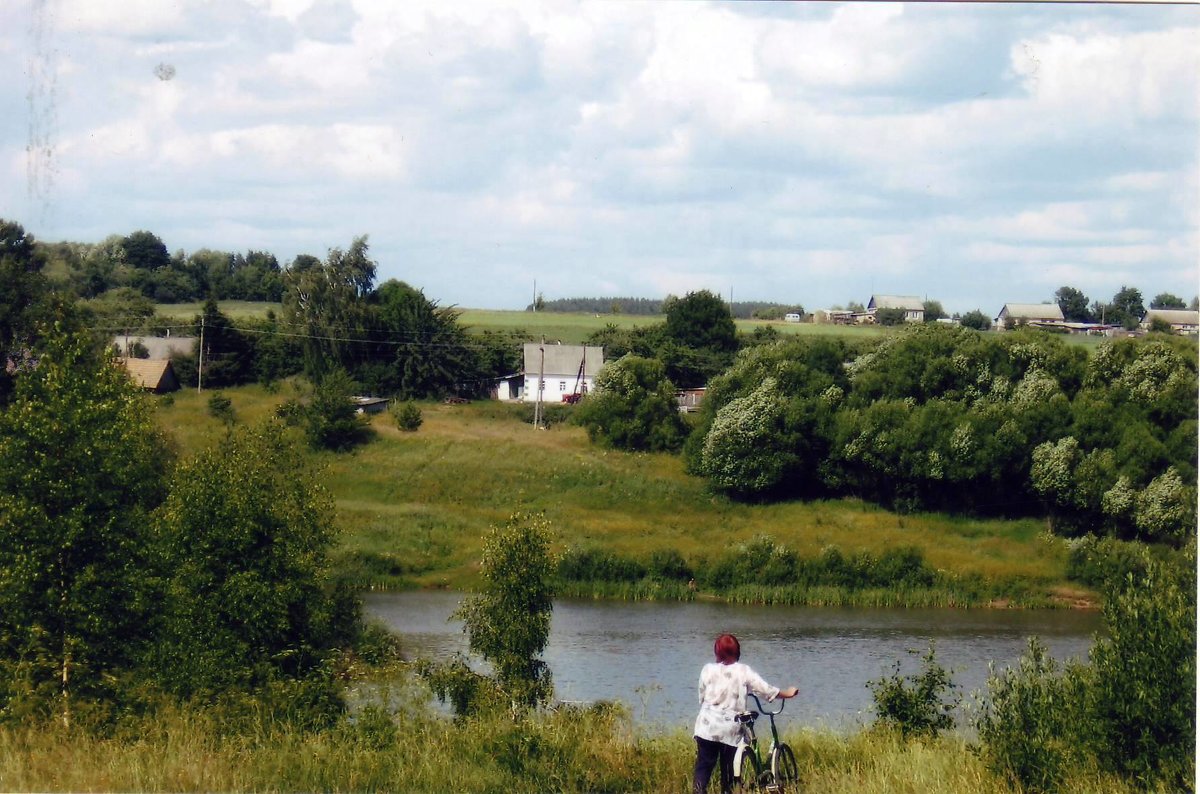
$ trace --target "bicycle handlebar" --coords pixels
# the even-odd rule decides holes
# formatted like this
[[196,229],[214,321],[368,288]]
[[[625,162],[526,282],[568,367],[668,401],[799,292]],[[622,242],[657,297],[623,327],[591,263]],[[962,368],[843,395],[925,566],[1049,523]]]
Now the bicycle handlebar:
[[765,715],[777,715],[782,712],[783,709],[787,699],[781,698],[779,700],[779,708],[773,711],[769,710],[763,708],[762,704],[757,695],[748,692],[748,697],[754,700],[755,703],[759,712]]

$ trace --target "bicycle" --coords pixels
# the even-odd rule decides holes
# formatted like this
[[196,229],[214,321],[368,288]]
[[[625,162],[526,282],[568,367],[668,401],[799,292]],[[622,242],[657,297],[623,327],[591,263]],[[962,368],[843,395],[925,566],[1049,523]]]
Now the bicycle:
[[[734,791],[749,792],[757,790],[775,794],[798,790],[799,775],[794,753],[790,747],[780,741],[774,717],[783,711],[785,701],[781,699],[777,711],[764,710],[757,696],[750,694],[758,710],[742,712],[735,718],[741,727],[742,739],[737,748],[734,763]],[[769,716],[771,731],[771,744],[766,756],[766,763],[760,758],[754,724],[760,714]]]

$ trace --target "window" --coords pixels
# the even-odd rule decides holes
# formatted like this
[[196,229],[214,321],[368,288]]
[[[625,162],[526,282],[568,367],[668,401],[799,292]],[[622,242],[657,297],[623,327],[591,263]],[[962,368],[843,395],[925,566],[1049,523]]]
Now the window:
[[561,381],[560,380],[559,385],[560,392],[566,392],[567,386],[567,385],[565,381]]

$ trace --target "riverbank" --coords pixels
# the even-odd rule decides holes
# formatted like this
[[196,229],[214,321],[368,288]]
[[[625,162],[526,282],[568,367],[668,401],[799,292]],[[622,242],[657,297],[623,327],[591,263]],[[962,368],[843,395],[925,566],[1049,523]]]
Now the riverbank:
[[[506,714],[459,721],[435,715],[412,689],[391,691],[390,709],[364,708],[324,730],[305,730],[264,715],[260,721],[234,730],[217,711],[167,709],[146,717],[128,717],[104,731],[66,730],[54,723],[30,727],[0,727],[0,789],[8,791],[241,791],[582,792],[688,792],[695,747],[687,730],[651,733],[639,731],[619,708],[565,708],[512,721]],[[793,746],[807,794],[879,794],[905,791],[926,794],[1014,794],[1018,789],[989,771],[967,742],[959,738],[904,741],[892,734],[863,731],[849,737],[791,726],[784,737]],[[1077,770],[1057,790],[1067,794],[1127,794],[1132,788],[1088,770]]]
[[[807,565],[835,554],[848,561],[868,556],[877,561],[904,549],[914,549],[936,581],[917,588],[892,581],[814,582],[815,586],[739,590],[736,584],[711,588],[698,576],[695,590],[687,586],[690,579],[571,582],[571,594],[610,598],[673,598],[714,597],[770,603],[1031,607],[1091,606],[1095,595],[1067,577],[1068,545],[1037,519],[978,519],[937,514],[900,515],[854,499],[745,505],[708,492],[703,481],[686,474],[677,456],[606,451],[589,443],[583,430],[565,423],[535,431],[527,421],[529,406],[479,402],[463,405],[421,404],[424,422],[415,434],[398,431],[387,414],[373,416],[374,440],[350,453],[316,455],[326,470],[324,481],[335,498],[341,537],[335,559],[341,574],[361,589],[475,588],[480,539],[488,527],[519,511],[544,512],[551,523],[560,553],[597,551],[649,566],[658,555],[675,554],[691,567],[767,540]],[[186,456],[221,436],[225,424],[207,413],[208,392],[184,391],[159,404],[158,420]],[[226,390],[239,422],[254,422],[271,415],[277,405],[300,394],[286,381],[272,391],[257,385]]]

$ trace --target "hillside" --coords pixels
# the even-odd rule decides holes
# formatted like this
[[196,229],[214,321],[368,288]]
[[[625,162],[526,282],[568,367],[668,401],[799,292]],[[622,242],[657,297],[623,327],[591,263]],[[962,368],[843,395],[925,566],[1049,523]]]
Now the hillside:
[[[463,588],[475,586],[479,541],[486,528],[517,511],[544,511],[558,535],[558,548],[595,549],[643,559],[656,551],[676,550],[686,559],[715,554],[764,535],[807,558],[831,546],[846,554],[916,547],[929,566],[968,580],[984,579],[1029,600],[1088,598],[1065,578],[1066,544],[1048,537],[1040,520],[978,520],[937,515],[898,515],[855,500],[749,505],[710,495],[702,481],[686,474],[677,456],[609,452],[591,445],[580,428],[561,424],[536,432],[524,419],[525,407],[479,402],[465,405],[422,404],[425,421],[417,433],[400,433],[387,413],[374,416],[375,440],[351,453],[318,455],[336,504],[341,535],[340,565],[363,587],[444,586]],[[186,390],[158,410],[161,423],[187,454],[224,432],[222,425],[204,410],[209,395]],[[258,386],[227,390],[240,421],[255,421],[270,414],[275,405],[294,395],[290,384],[271,394]]]

